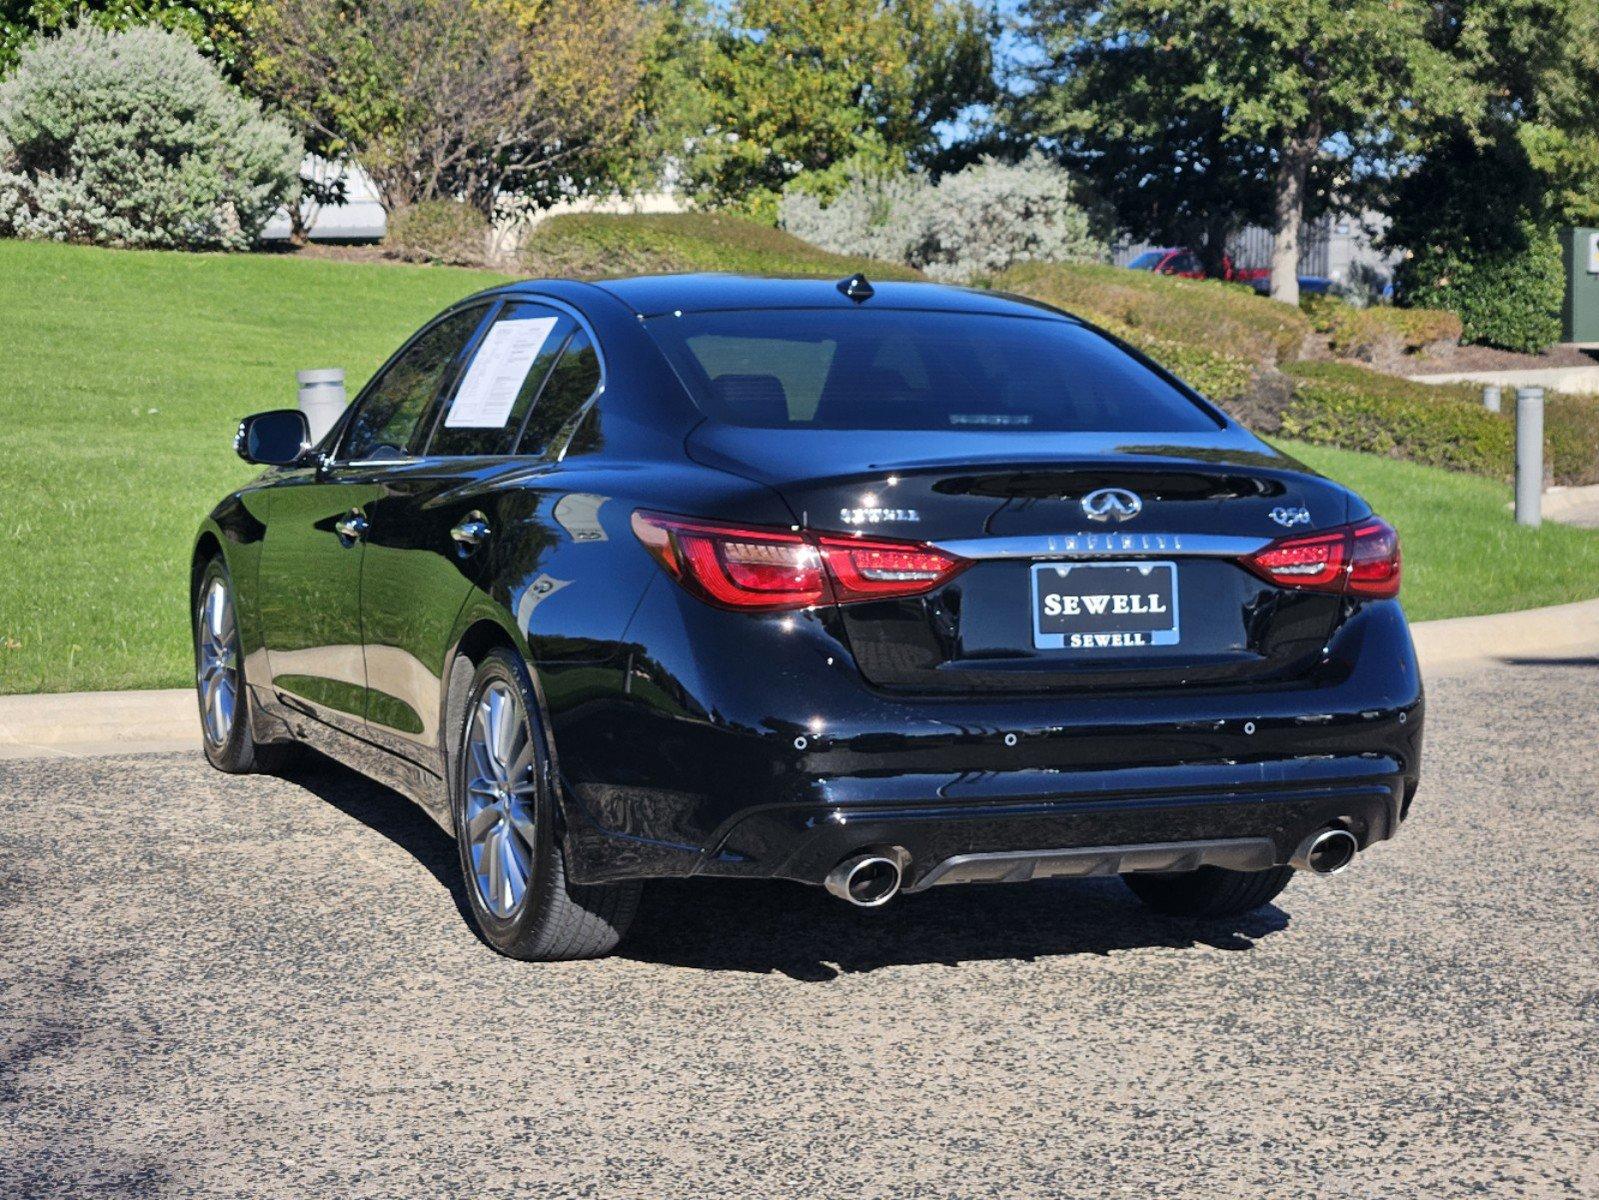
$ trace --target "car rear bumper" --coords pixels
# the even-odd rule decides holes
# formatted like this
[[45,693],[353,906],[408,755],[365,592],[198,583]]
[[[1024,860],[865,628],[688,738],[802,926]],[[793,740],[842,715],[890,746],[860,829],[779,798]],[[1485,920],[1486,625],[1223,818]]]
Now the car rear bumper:
[[[1061,793],[1029,799],[956,801],[941,797],[918,803],[774,807],[745,814],[719,835],[694,868],[696,873],[730,876],[773,876],[820,884],[835,865],[853,854],[896,847],[908,853],[907,891],[946,883],[1016,881],[1034,878],[1114,873],[1123,870],[1174,870],[1209,864],[1256,870],[1289,862],[1298,846],[1317,830],[1337,824],[1352,831],[1362,847],[1394,836],[1404,815],[1407,784],[1396,762],[1322,761],[1293,783],[1265,784],[1241,770],[1230,785],[1192,786],[1192,779],[1208,772],[1187,768],[1135,773],[1144,778],[1131,790]],[[1368,774],[1374,765],[1390,768],[1384,774]],[[1173,786],[1186,775],[1190,786]]]
[[[578,883],[657,876],[781,877],[819,884],[842,859],[867,850],[896,847],[909,854],[906,886],[1130,869],[1174,869],[1234,854],[1238,863],[1286,864],[1305,837],[1331,824],[1347,828],[1363,847],[1395,835],[1419,778],[1424,699],[1413,647],[1397,603],[1367,604],[1342,624],[1312,678],[1256,688],[924,698],[887,695],[864,686],[851,665],[835,658],[825,629],[796,625],[780,635],[790,643],[715,662],[693,653],[691,629],[680,656],[664,635],[645,640],[662,648],[646,678],[636,668],[623,699],[590,697],[556,732],[564,787],[569,864]],[[776,688],[765,662],[784,664]],[[1201,843],[1251,843],[1204,852]]]

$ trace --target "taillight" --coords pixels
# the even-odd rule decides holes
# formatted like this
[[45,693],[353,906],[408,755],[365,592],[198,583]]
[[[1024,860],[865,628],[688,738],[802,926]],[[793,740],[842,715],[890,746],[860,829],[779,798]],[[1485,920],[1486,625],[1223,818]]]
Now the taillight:
[[873,540],[822,535],[817,540],[832,579],[836,599],[841,603],[859,599],[911,596],[934,589],[952,578],[967,566],[968,562],[923,544]]
[[1351,594],[1374,598],[1389,598],[1399,594],[1401,561],[1397,532],[1378,517],[1370,519],[1316,534],[1280,539],[1242,560],[1244,565],[1267,580],[1288,587]]
[[798,533],[765,529],[756,530],[640,511],[633,514],[634,533],[668,573],[687,589],[718,605],[747,610],[799,609],[824,602],[827,582],[818,549]]
[[799,609],[831,601],[841,602],[915,595],[933,589],[959,573],[969,563],[923,544],[743,527],[638,510],[631,519],[636,536],[674,579],[701,598],[721,606],[749,611]]

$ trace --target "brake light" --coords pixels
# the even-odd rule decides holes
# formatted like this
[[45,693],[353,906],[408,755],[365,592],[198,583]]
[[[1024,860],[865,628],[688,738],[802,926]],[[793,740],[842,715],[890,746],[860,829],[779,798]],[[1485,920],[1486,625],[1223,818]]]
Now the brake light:
[[748,611],[798,609],[825,603],[910,596],[929,591],[954,577],[969,563],[924,544],[737,526],[638,510],[631,519],[635,535],[665,570],[686,589],[715,605]]
[[1401,558],[1397,533],[1389,524],[1375,517],[1318,534],[1280,539],[1242,560],[1245,566],[1270,582],[1293,588],[1351,594],[1374,598],[1391,598],[1399,593]]
[[834,585],[835,598],[841,603],[859,599],[909,596],[926,592],[947,582],[967,566],[969,562],[922,544],[823,535],[817,539]]

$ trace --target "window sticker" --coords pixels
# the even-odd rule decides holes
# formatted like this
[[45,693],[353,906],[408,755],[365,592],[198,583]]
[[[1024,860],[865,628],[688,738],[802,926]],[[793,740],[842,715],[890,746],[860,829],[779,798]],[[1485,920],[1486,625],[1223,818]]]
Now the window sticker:
[[499,321],[490,329],[467,371],[444,422],[445,426],[453,428],[504,428],[531,367],[560,318],[552,317]]

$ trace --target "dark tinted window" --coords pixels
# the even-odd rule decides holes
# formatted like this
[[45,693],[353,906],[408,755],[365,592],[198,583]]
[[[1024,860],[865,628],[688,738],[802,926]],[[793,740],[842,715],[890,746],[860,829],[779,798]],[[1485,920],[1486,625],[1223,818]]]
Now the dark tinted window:
[[518,453],[539,454],[544,452],[558,432],[570,421],[599,385],[601,374],[597,354],[586,332],[579,328],[573,335],[553,369],[528,419],[518,446]]
[[485,333],[462,372],[435,428],[428,454],[445,456],[500,455],[511,453],[523,423],[574,324],[570,317],[544,305],[509,304]]
[[1152,271],[1158,267],[1168,252],[1164,250],[1146,250],[1133,258],[1126,264],[1129,269]]
[[426,413],[458,354],[463,350],[488,308],[480,304],[450,315],[425,332],[369,386],[345,434],[341,457],[350,461],[406,457],[416,451],[412,441],[422,415]]
[[1177,274],[1190,274],[1202,271],[1202,265],[1198,257],[1191,252],[1185,251],[1173,257],[1163,270],[1167,272]]
[[1185,393],[1104,336],[1068,321],[957,313],[867,309],[732,311],[654,318],[647,324],[703,411],[713,419],[744,426],[856,429],[1141,432],[1180,432],[1215,430],[1217,421]]

